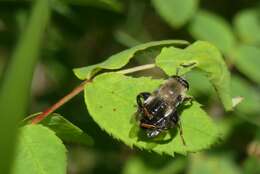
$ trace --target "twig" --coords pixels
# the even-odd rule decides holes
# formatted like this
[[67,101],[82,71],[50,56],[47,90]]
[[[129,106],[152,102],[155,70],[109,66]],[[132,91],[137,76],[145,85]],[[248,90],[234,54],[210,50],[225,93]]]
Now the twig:
[[48,108],[43,112],[34,118],[31,123],[34,124],[36,124],[40,122],[41,121],[50,114],[54,112],[57,109],[63,105],[71,99],[82,91],[84,90],[84,86],[92,81],[90,80],[86,80],[83,82],[78,86],[72,90],[72,91],[62,98],[57,102],[49,108]]

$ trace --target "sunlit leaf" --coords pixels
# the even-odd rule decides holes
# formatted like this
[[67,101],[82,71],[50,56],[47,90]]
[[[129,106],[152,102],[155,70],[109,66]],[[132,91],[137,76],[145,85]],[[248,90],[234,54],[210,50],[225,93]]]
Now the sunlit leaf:
[[114,69],[118,69],[122,67],[128,63],[131,58],[133,58],[136,53],[139,52],[143,51],[149,48],[158,46],[160,47],[168,45],[184,45],[188,44],[188,42],[179,40],[165,40],[163,41],[158,41],[150,42],[136,46],[118,53],[109,57],[108,59],[101,63],[89,66],[74,69],[74,72],[76,76],[80,79],[88,79],[92,77],[98,72],[103,69],[113,70]]
[[233,34],[230,26],[224,19],[220,17],[205,11],[199,11],[194,17],[189,27],[189,30],[193,37],[196,39],[208,41],[216,45],[220,50],[226,54],[229,54],[232,50],[235,44],[235,38]]
[[[162,82],[162,80],[153,80],[147,77],[134,78],[115,73],[105,73],[96,77],[91,84],[87,85],[85,89],[85,101],[89,112],[93,118],[99,125],[103,129],[113,136],[113,137],[122,141],[126,144],[132,147],[133,145],[143,149],[151,150],[161,154],[162,152],[173,156],[175,152],[178,153],[185,154],[188,152],[195,152],[203,149],[207,149],[217,141],[219,137],[218,130],[213,122],[204,111],[200,108],[200,104],[194,101],[192,105],[188,108],[183,110],[180,118],[182,123],[184,138],[186,142],[186,147],[182,142],[179,133],[166,134],[162,143],[158,142],[152,142],[156,144],[151,148],[151,142],[141,135],[136,137],[131,136],[131,131],[134,125],[133,121],[135,117],[136,107],[136,97],[140,92],[147,91],[154,91]],[[172,129],[175,131],[178,129]],[[138,132],[142,134],[142,131]]]
[[64,146],[59,138],[54,135],[56,134],[47,128],[40,125],[29,125],[21,128],[18,144],[18,148],[16,152],[16,158],[14,163],[13,170],[12,174],[66,174],[66,150]]
[[[220,53],[216,47],[211,44],[207,42],[202,41],[198,41],[184,49],[181,49],[173,47],[163,48],[160,54],[156,58],[156,65],[161,68],[169,75],[175,75],[178,69],[179,74],[183,74],[189,71],[195,67],[205,73],[206,76],[210,81],[215,88],[224,106],[228,110],[232,110],[232,102],[230,92],[230,74],[224,61]],[[192,65],[188,67],[183,67],[180,65]]]
[[153,5],[161,17],[170,25],[175,28],[180,27],[183,25],[193,16],[197,9],[199,0],[152,0]]

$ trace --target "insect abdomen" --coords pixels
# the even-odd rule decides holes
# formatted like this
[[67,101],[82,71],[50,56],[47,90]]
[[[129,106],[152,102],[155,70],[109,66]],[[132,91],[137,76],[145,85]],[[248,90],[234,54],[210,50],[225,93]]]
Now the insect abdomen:
[[167,106],[165,102],[163,102],[165,101],[159,98],[154,98],[154,99],[150,101],[150,102],[146,104],[146,107],[149,113],[155,117],[163,117],[165,113],[165,109]]

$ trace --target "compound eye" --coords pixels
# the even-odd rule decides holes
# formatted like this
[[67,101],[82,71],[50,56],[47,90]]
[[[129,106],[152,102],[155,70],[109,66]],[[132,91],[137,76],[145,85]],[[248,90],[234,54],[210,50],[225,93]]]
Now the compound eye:
[[184,79],[185,78],[179,77],[178,81],[186,88],[189,89],[189,83]]
[[184,78],[180,76],[175,75],[171,77],[175,79],[186,88],[189,89],[189,84]]
[[189,84],[186,80],[182,81],[185,83],[183,83],[186,88],[189,89]]
[[179,102],[182,101],[182,96],[180,94],[177,98],[177,99]]

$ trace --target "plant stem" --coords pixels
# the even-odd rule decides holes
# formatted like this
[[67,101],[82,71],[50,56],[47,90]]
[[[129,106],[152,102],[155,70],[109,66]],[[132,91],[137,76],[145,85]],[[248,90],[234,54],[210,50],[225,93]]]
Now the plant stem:
[[[66,103],[79,93],[84,90],[85,85],[86,85],[92,82],[91,80],[86,80],[83,82],[78,86],[72,90],[72,91],[62,98],[57,102],[50,107],[48,108],[43,112],[35,117],[31,122],[32,124],[36,124],[40,122],[45,118],[56,110],[60,107]],[[127,74],[143,70],[151,69],[155,67],[155,64],[145,64],[147,65],[143,65],[132,68],[127,69],[118,71],[115,72],[122,74]]]
[[123,70],[117,71],[117,73],[123,74],[127,74],[143,70],[151,69],[155,67],[155,64],[145,64],[147,65],[136,66],[136,67]]
[[36,124],[40,122],[41,121],[50,114],[54,112],[57,109],[63,105],[71,99],[82,91],[84,90],[84,86],[92,81],[90,80],[86,80],[83,82],[78,86],[72,90],[72,91],[62,98],[57,102],[55,104],[48,108],[43,112],[34,118],[31,123],[34,124]]

